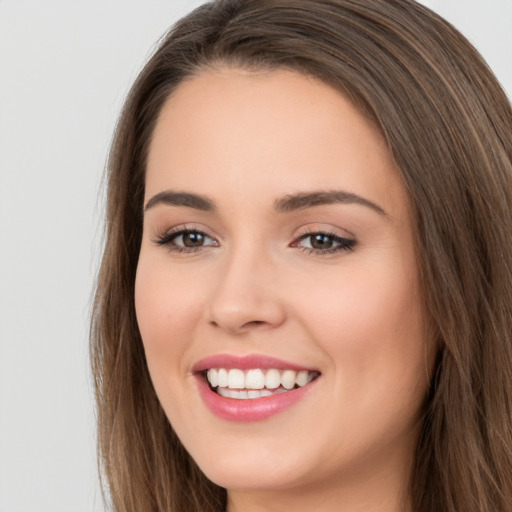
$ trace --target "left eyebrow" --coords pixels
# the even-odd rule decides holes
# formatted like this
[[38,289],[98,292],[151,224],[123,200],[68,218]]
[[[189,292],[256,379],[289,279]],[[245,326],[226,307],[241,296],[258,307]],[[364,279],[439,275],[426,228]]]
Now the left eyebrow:
[[369,208],[381,215],[389,220],[390,218],[383,208],[371,201],[363,197],[350,192],[339,190],[331,190],[327,191],[317,191],[300,193],[287,195],[275,202],[274,207],[277,212],[282,213],[305,209],[316,206],[340,203],[343,204],[358,204]]

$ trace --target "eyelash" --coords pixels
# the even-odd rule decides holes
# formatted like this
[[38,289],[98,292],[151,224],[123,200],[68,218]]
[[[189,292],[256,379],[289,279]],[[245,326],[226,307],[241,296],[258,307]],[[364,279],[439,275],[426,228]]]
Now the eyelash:
[[[342,237],[337,234],[328,231],[318,230],[314,230],[312,231],[308,231],[300,235],[291,245],[292,247],[296,247],[308,254],[324,256],[340,252],[348,251],[347,252],[353,251],[357,243],[356,239],[353,239]],[[312,247],[306,247],[297,245],[302,241],[315,236],[322,236],[331,239],[337,245],[331,248],[322,250],[323,249],[316,249]]]
[[[308,254],[324,256],[339,252],[345,251],[349,252],[353,250],[357,244],[356,240],[343,237],[331,232],[319,230],[317,231],[309,231],[300,235],[290,246],[295,247]],[[205,247],[218,246],[218,242],[201,230],[190,228],[184,228],[180,227],[171,230],[157,237],[153,242],[160,246],[166,246],[169,251],[177,253],[194,253],[203,250]],[[187,234],[193,234],[202,236],[213,240],[216,244],[205,245],[194,247],[179,246],[172,243],[179,237]],[[308,247],[300,246],[299,243],[315,236],[322,236],[331,239],[335,246],[327,249],[316,249],[312,247]]]
[[158,235],[154,242],[160,246],[166,246],[169,251],[179,253],[194,253],[202,250],[208,246],[189,247],[176,245],[172,242],[180,236],[187,234],[197,234],[212,240],[214,239],[204,232],[198,229],[183,227],[179,227],[171,230],[161,235]]

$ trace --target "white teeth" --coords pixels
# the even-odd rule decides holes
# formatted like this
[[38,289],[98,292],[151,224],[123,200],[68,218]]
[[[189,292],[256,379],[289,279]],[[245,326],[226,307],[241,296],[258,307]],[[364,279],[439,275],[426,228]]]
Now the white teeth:
[[218,386],[221,387],[227,387],[228,385],[228,372],[224,369],[219,369],[217,374],[218,378]]
[[[306,371],[301,371],[297,374],[296,379],[296,384],[301,387],[305,385],[309,382],[309,378],[310,372]],[[212,382],[212,386],[214,386],[213,384]]]
[[265,387],[269,389],[274,389],[278,388],[281,384],[281,380],[280,373],[277,369],[269,369],[265,377]]
[[245,376],[243,371],[239,369],[230,369],[228,373],[228,387],[231,389],[241,389],[245,388]]
[[292,370],[285,370],[282,375],[281,378],[281,382],[283,387],[288,390],[292,389],[295,386],[296,372]]
[[218,372],[216,369],[212,368],[208,370],[207,375],[208,380],[213,388],[218,386]]
[[278,389],[273,392],[269,390],[265,389],[259,390],[240,390],[232,389],[225,387],[219,387],[217,390],[218,394],[224,397],[230,398],[241,399],[252,399],[270,396],[274,394],[278,394],[286,392],[286,390],[282,388]]
[[221,395],[233,398],[246,399],[257,398],[291,390],[297,386],[300,387],[304,386],[313,380],[319,373],[305,370],[297,372],[293,370],[283,370],[273,369],[263,370],[258,368],[246,370],[236,369],[210,368],[205,375],[212,388],[216,388],[217,392]]
[[265,387],[265,383],[266,379],[261,369],[250,369],[245,376],[245,387],[249,389],[256,390],[262,389]]

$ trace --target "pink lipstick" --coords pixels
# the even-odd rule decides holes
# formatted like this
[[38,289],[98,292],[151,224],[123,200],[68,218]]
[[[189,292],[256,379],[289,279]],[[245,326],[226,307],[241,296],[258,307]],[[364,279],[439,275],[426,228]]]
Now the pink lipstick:
[[286,409],[301,400],[314,388],[314,384],[320,374],[317,370],[264,355],[235,356],[227,354],[218,354],[201,360],[194,365],[193,370],[201,397],[208,408],[217,416],[225,420],[245,422],[264,420]]

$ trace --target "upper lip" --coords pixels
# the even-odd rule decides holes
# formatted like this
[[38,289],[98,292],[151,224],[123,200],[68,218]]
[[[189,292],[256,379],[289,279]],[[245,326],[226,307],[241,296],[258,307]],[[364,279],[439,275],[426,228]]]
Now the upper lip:
[[285,370],[289,369],[297,371],[305,370],[310,371],[317,371],[316,369],[287,361],[270,356],[261,354],[252,354],[240,356],[229,354],[218,354],[206,357],[193,364],[192,371],[196,373],[203,372],[211,368],[221,368],[228,369],[232,368],[243,369],[254,369],[258,368],[265,369],[280,369]]

